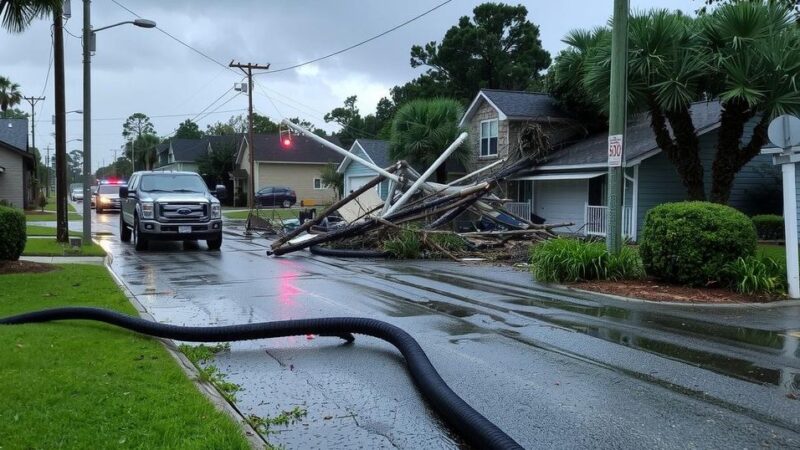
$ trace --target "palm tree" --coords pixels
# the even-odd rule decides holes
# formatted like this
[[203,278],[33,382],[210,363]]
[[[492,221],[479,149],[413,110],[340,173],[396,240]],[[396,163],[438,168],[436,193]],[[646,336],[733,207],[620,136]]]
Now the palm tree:
[[323,185],[335,190],[337,200],[341,194],[342,195],[344,187],[344,174],[337,171],[338,166],[333,163],[329,163],[320,170],[320,177]]
[[16,83],[12,83],[10,79],[0,76],[0,111],[5,112],[10,108],[15,106],[20,103],[22,99],[22,95],[19,90],[20,86]]
[[51,15],[57,9],[61,7],[62,0],[0,0],[0,25],[10,32],[15,33],[23,32],[35,18],[43,18]]
[[[456,100],[441,98],[419,99],[407,103],[397,111],[392,124],[390,144],[390,157],[396,160],[405,159],[412,163],[428,166],[432,164],[441,154],[459,135],[463,130],[458,124],[463,112],[463,107]],[[453,156],[463,163],[467,163],[469,156],[469,147],[465,142],[455,152]],[[437,181],[441,183],[446,182],[447,176],[447,170],[444,163],[436,171]]]

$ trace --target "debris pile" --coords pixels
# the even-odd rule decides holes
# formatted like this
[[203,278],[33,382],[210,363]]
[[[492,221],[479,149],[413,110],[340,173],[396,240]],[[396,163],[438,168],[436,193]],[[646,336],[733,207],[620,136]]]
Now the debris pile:
[[[507,255],[534,242],[554,237],[552,229],[573,224],[536,224],[528,217],[520,217],[503,207],[509,200],[498,197],[493,193],[501,182],[534,165],[548,144],[537,126],[529,126],[521,133],[518,144],[509,156],[447,184],[429,182],[428,178],[467,137],[466,133],[461,134],[424,173],[420,174],[403,160],[385,168],[379,167],[285,120],[286,125],[351,159],[372,169],[379,174],[367,183],[273,242],[269,253],[278,256],[308,248],[318,251],[322,248],[355,250],[364,256],[383,255],[388,251],[395,256],[404,255],[408,257],[416,252],[430,251],[455,260],[466,257],[492,254]],[[388,194],[385,200],[378,197],[375,187],[388,179]]]

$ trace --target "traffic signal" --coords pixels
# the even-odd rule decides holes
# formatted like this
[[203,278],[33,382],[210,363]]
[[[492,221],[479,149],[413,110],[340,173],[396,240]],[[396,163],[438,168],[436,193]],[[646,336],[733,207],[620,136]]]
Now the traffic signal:
[[287,149],[291,148],[292,144],[292,137],[291,130],[283,125],[281,125],[279,129],[279,138],[280,144],[283,148]]

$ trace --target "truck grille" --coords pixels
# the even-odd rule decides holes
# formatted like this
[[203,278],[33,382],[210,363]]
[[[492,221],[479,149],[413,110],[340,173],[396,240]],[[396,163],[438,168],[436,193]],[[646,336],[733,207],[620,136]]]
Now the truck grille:
[[208,203],[158,203],[158,220],[162,222],[182,223],[189,222],[205,222],[209,219]]

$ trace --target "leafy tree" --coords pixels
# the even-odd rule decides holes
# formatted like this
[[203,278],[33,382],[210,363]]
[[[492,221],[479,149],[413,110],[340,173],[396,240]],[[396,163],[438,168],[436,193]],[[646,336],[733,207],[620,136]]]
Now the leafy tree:
[[0,118],[9,119],[27,119],[29,116],[29,114],[19,109],[15,108],[10,108],[4,111],[0,111]]
[[425,66],[429,68],[427,74],[434,83],[443,83],[453,90],[449,94],[464,102],[469,101],[480,88],[491,88],[521,90],[527,89],[541,78],[540,72],[547,68],[551,62],[549,53],[541,47],[538,27],[527,19],[527,9],[522,5],[513,6],[501,3],[485,3],[473,8],[473,18],[462,16],[457,25],[449,29],[440,43],[432,41],[422,46],[416,45],[411,48],[411,67]]
[[130,160],[124,157],[117,158],[117,160],[106,166],[101,167],[96,171],[95,175],[97,179],[112,177],[129,178],[132,172],[132,168]]
[[198,160],[198,171],[210,187],[220,184],[224,184],[230,194],[229,198],[233,197],[233,183],[229,173],[234,170],[234,168],[237,151],[235,144],[231,141],[231,143],[215,145],[209,154],[205,155]]
[[306,120],[301,119],[297,117],[289,118],[289,121],[306,129],[319,136],[323,137],[327,137],[327,134],[325,130],[318,128],[310,122]]
[[135,156],[135,168],[138,170],[151,170],[155,165],[157,158],[156,147],[161,143],[161,139],[154,134],[142,134],[142,135],[126,143],[124,152],[126,157],[132,161]]
[[69,152],[67,155],[68,175],[72,183],[82,182],[83,178],[82,173],[82,151],[77,149]]
[[[336,133],[341,143],[346,147],[351,146],[354,141],[359,138],[373,138],[377,137],[386,124],[380,120],[373,114],[362,117],[359,110],[356,106],[357,96],[353,95],[345,99],[343,106],[335,108],[324,116],[325,122],[334,122],[342,126],[342,129]],[[383,114],[384,119],[387,114]]]
[[198,125],[189,118],[180,124],[174,135],[175,138],[195,139],[199,139],[203,137],[204,133],[200,130]]
[[[463,131],[458,124],[463,112],[463,107],[456,100],[440,98],[414,100],[404,105],[397,111],[392,124],[390,155],[394,160],[403,159],[426,166],[432,164],[441,154],[458,136]],[[454,157],[465,163],[469,157],[469,145],[463,144],[453,153]],[[444,163],[436,171],[437,182],[446,182],[448,174]]]
[[20,103],[22,99],[22,95],[19,89],[20,88],[19,84],[11,82],[11,80],[5,77],[0,76],[0,110],[5,112],[10,108]]
[[211,136],[222,136],[233,135],[238,133],[242,133],[245,131],[238,131],[230,121],[228,123],[218,122],[211,124],[207,125],[205,134]]
[[142,113],[135,113],[128,117],[128,118],[123,125],[123,129],[122,136],[127,139],[137,139],[146,134],[155,134],[155,130],[153,125],[148,116]]
[[335,190],[338,199],[343,194],[344,186],[344,174],[337,172],[338,164],[330,163],[322,168],[320,176],[323,184]]

